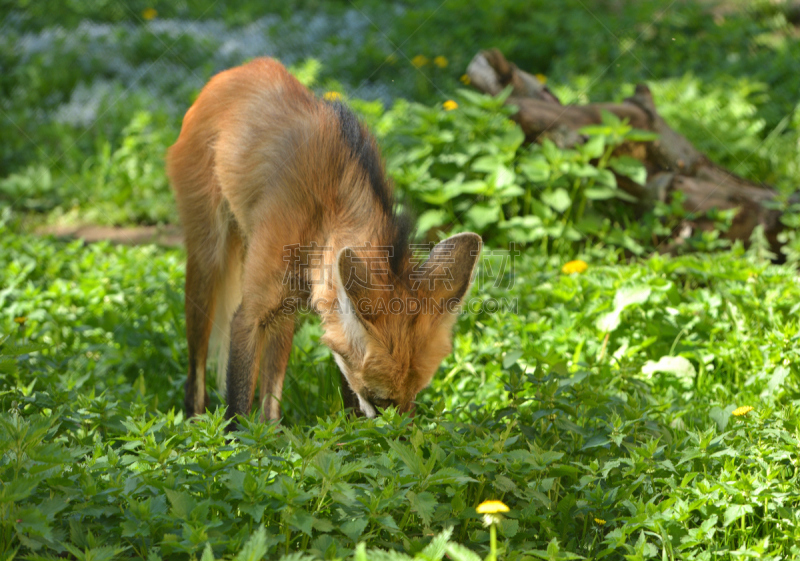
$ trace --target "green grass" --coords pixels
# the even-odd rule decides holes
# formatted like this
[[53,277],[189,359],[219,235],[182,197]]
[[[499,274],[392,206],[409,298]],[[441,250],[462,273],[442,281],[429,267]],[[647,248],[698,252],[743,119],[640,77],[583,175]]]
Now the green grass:
[[[216,557],[236,554],[259,528],[265,527],[265,550],[270,558],[296,551],[327,558],[352,556],[356,543],[415,554],[437,533],[452,527],[452,540],[485,555],[489,537],[474,509],[484,498],[502,499],[512,510],[498,529],[505,559],[523,559],[553,549],[591,558],[662,555],[688,559],[762,552],[770,559],[794,554],[798,506],[797,475],[793,460],[800,409],[797,405],[797,311],[800,293],[793,270],[768,264],[738,250],[713,256],[653,257],[633,265],[592,259],[585,275],[562,275],[559,260],[525,254],[497,289],[491,277],[472,294],[481,302],[504,296],[518,307],[514,312],[464,314],[457,327],[454,349],[430,388],[420,395],[420,413],[412,420],[389,413],[376,421],[343,417],[334,384],[335,364],[318,342],[318,325],[308,319],[293,355],[280,427],[251,421],[234,441],[223,438],[221,410],[189,423],[181,415],[182,379],[186,363],[181,312],[182,254],[174,251],[60,243],[18,234],[5,225],[2,238],[3,331],[11,334],[2,347],[0,469],[0,533],[5,554],[170,557],[200,556],[208,545]],[[754,405],[755,411],[740,419],[729,415],[737,405]]]
[[[486,499],[503,500],[511,509],[497,528],[501,559],[782,559],[800,556],[800,496],[796,455],[800,422],[798,363],[800,293],[795,266],[800,260],[799,209],[786,215],[789,265],[772,265],[759,235],[748,250],[721,241],[719,230],[696,235],[686,247],[717,252],[660,257],[653,247],[684,217],[673,204],[637,217],[608,178],[608,167],[639,176],[640,170],[611,157],[610,147],[632,131],[609,120],[579,149],[564,152],[550,145],[527,147],[497,101],[460,91],[459,77],[476,50],[496,45],[524,69],[543,73],[563,101],[622,99],[639,80],[649,82],[662,115],[716,161],[750,178],[775,184],[785,199],[796,187],[800,169],[797,59],[800,43],[779,2],[727,3],[720,9],[694,2],[501,2],[336,3],[307,0],[280,7],[260,2],[112,2],[74,3],[0,2],[7,19],[0,38],[0,315],[0,558],[53,559],[409,559],[473,561],[489,554],[489,533],[475,507]],[[184,251],[59,241],[30,234],[41,223],[160,224],[177,220],[163,168],[163,153],[178,135],[182,113],[211,74],[255,54],[234,46],[239,37],[278,56],[319,93],[340,90],[375,131],[404,202],[415,210],[429,236],[473,228],[487,241],[472,302],[456,326],[453,350],[419,400],[417,417],[348,418],[343,412],[336,368],[315,317],[301,317],[288,370],[280,425],[261,424],[254,413],[234,439],[224,437],[222,400],[209,379],[212,412],[188,422],[181,411],[187,358],[183,313]],[[579,257],[590,265],[584,274],[562,274],[563,263]],[[446,56],[445,69],[429,63],[416,71],[408,58]],[[731,416],[743,404],[755,408],[745,416]],[[441,107],[447,98],[459,102],[454,112]],[[157,9],[155,20],[141,19],[147,8]],[[509,241],[520,253],[508,260]]]

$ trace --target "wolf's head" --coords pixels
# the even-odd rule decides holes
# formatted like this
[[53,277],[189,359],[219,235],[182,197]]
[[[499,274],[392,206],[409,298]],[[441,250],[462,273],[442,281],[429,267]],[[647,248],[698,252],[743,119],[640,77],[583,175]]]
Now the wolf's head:
[[335,359],[358,399],[362,412],[369,417],[376,416],[378,408],[394,406],[401,412],[409,411],[418,392],[429,384],[442,359],[451,351],[452,330],[460,305],[469,289],[481,246],[481,237],[473,233],[463,233],[444,240],[434,247],[427,261],[410,266],[401,276],[375,266],[361,249],[345,248],[338,255],[335,270],[337,305],[333,314],[325,323],[326,332],[322,340],[333,351]]

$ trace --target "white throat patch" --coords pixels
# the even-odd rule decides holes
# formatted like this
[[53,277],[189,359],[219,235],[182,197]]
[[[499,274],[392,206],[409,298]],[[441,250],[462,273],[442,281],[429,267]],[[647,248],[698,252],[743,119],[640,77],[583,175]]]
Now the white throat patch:
[[[374,418],[377,416],[377,412],[373,406],[357,392],[355,392],[358,399],[361,410],[368,418]],[[350,381],[349,373],[343,358],[338,353],[332,351],[334,358],[342,373],[347,380],[349,385]]]
[[358,398],[359,404],[362,410],[368,418],[377,418],[377,412],[373,406],[365,399],[359,394],[357,392],[356,394]]

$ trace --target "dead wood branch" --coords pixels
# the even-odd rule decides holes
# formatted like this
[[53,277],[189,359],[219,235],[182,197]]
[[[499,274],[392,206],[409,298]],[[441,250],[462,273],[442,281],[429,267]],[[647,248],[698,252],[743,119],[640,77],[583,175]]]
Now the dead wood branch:
[[748,242],[755,226],[762,225],[775,253],[779,254],[778,234],[782,228],[779,211],[769,209],[764,203],[775,199],[777,193],[772,188],[749,181],[713,163],[687,139],[668,125],[658,112],[649,88],[645,85],[638,85],[633,96],[620,103],[594,103],[583,105],[565,105],[535,76],[518,68],[495,49],[478,52],[468,66],[467,73],[473,86],[485,93],[495,96],[511,84],[512,92],[506,103],[517,107],[518,111],[512,118],[521,126],[528,142],[540,142],[546,137],[564,149],[585,141],[579,130],[586,126],[601,123],[602,112],[607,111],[628,122],[635,128],[656,133],[659,140],[620,147],[618,151],[641,160],[649,173],[646,186],[639,185],[625,177],[617,175],[618,185],[637,199],[644,209],[656,200],[667,201],[677,192],[683,193],[684,209],[696,217],[677,230],[685,234],[686,228],[707,230],[713,227],[713,221],[702,216],[712,209],[725,210],[738,209],[731,228],[724,234],[727,239]]

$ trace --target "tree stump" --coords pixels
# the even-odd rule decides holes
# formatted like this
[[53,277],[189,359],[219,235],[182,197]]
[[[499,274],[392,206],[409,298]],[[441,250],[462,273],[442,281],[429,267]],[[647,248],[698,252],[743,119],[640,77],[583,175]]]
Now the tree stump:
[[777,191],[766,185],[753,183],[717,165],[694,147],[690,141],[669,126],[657,110],[649,88],[642,84],[636,86],[635,94],[621,103],[594,103],[583,105],[565,105],[535,76],[518,68],[506,59],[498,49],[491,49],[477,53],[466,70],[471,84],[483,93],[497,95],[510,85],[513,91],[504,103],[518,107],[518,112],[511,117],[520,125],[528,142],[540,142],[547,137],[561,148],[569,148],[586,141],[579,131],[582,127],[601,123],[602,111],[609,111],[635,128],[656,133],[659,139],[651,142],[638,142],[633,146],[622,145],[616,150],[641,160],[648,172],[647,184],[642,186],[621,175],[616,175],[619,187],[637,199],[639,207],[647,208],[657,201],[669,201],[676,191],[684,194],[683,206],[686,213],[698,217],[677,227],[671,241],[660,246],[660,251],[671,252],[696,230],[714,229],[713,221],[705,216],[712,209],[723,210],[738,209],[732,225],[724,235],[729,241],[741,240],[747,245],[755,228],[761,225],[775,255],[781,255],[778,235],[783,228],[780,211],[768,208],[765,203],[776,199]]

